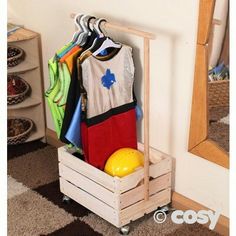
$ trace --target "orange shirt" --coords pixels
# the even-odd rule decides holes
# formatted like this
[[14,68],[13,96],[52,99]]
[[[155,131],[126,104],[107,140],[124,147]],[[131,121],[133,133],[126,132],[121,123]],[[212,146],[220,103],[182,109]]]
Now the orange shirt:
[[75,57],[82,49],[81,47],[77,46],[76,46],[67,53],[60,59],[60,62],[64,62],[66,63],[69,70],[70,74],[72,74],[73,62],[74,55]]
[[81,52],[82,48],[79,49],[66,58],[65,61],[67,65],[70,72],[71,75],[72,73],[73,64],[73,60],[74,56],[76,56]]
[[60,60],[60,62],[64,62],[66,58],[79,49],[80,49],[80,46],[77,45],[75,46],[63,56]]

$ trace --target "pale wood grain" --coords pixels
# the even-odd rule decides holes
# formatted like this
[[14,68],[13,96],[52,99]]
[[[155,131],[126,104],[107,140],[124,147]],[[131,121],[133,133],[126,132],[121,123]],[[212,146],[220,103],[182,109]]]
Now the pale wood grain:
[[114,192],[115,188],[114,182],[114,178],[111,176],[102,171],[87,163],[74,156],[68,152],[67,152],[65,147],[62,147],[58,148],[58,156],[59,162],[60,162],[64,165],[87,177],[101,185],[110,190]]
[[172,171],[172,158],[170,156],[164,155],[166,156],[162,156],[162,161],[159,162],[155,164],[151,164],[149,168],[149,176],[153,178],[156,178],[167,173]]
[[104,187],[98,184],[94,181],[88,178],[60,163],[59,164],[59,174],[62,178],[87,192],[98,199],[104,202],[113,208],[118,209],[117,206],[117,200],[118,196],[113,193],[115,192],[110,191]]
[[150,197],[148,201],[144,200],[137,203],[131,206],[124,209],[120,212],[120,219],[121,225],[123,225],[127,224],[131,221],[136,219],[137,218],[136,215],[139,217],[143,215],[152,211],[153,211],[159,207],[167,204],[170,203],[170,198],[171,192],[170,188],[169,188],[157,193],[154,195]]
[[144,193],[144,199],[147,200],[149,199],[149,121],[150,105],[149,107],[150,101],[150,42],[148,38],[144,38],[144,188],[145,186]]
[[[137,187],[120,195],[120,205],[121,209],[122,209],[135,203],[141,200],[143,200],[144,185],[141,185]],[[149,185],[149,194],[150,196],[160,191],[170,187],[171,185],[171,173],[169,173],[152,180],[150,180]]]
[[62,178],[60,178],[60,188],[61,192],[68,196],[88,209],[92,211],[96,214],[112,224],[118,227],[119,227],[119,225],[118,212],[114,209],[103,202],[99,200],[93,196],[79,188],[78,188],[72,184]]

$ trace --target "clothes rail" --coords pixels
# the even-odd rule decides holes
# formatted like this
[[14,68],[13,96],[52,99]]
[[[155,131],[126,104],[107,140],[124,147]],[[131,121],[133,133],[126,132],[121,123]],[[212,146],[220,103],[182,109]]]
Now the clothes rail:
[[[150,40],[155,38],[154,34],[137,29],[113,23],[102,22],[101,27],[107,28],[137,36],[143,38],[143,66],[144,88],[144,100],[143,104],[144,114],[144,144],[137,142],[137,149],[144,153],[144,168],[139,168],[132,173],[122,177],[112,176],[98,169],[86,162],[81,160],[73,155],[74,149],[67,149],[65,146],[58,149],[59,172],[60,178],[60,191],[64,194],[63,201],[67,202],[72,199],[81,205],[85,207],[113,225],[120,229],[120,233],[126,235],[129,233],[129,223],[153,211],[158,209],[165,212],[169,209],[168,205],[171,201],[171,186],[172,164],[172,158],[168,155],[149,147],[149,122],[150,82]],[[72,19],[78,16],[74,14],[71,14]],[[101,23],[101,20],[95,24]]]
[[[149,155],[150,157],[149,150],[149,120],[150,114],[149,116],[150,107],[149,109],[150,99],[150,42],[151,38],[152,40],[156,38],[155,34],[143,31],[130,27],[120,25],[116,23],[105,22],[101,22],[101,26],[105,28],[116,30],[126,33],[141,37],[143,38],[144,54],[144,109],[144,200],[147,201],[149,200]],[[73,20],[76,15],[77,14],[73,13],[70,15]]]

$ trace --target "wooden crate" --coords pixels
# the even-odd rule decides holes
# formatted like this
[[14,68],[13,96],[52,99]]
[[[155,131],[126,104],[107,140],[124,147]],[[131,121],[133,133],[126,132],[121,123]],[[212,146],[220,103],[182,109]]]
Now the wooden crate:
[[[160,206],[170,203],[171,199],[171,168],[172,161],[170,157],[166,155],[161,155],[155,160],[160,160],[149,165],[149,174],[150,178],[149,185],[149,197],[148,201],[144,201],[144,195],[145,187],[143,182],[144,176],[144,168],[140,168],[133,173],[127,176],[121,178],[117,177],[113,177],[83,161],[72,155],[64,146],[58,149],[60,185],[61,192],[109,222],[117,227],[121,227],[127,224],[131,221],[135,220],[141,217],[146,213],[152,212]],[[156,154],[151,149],[149,153]]]

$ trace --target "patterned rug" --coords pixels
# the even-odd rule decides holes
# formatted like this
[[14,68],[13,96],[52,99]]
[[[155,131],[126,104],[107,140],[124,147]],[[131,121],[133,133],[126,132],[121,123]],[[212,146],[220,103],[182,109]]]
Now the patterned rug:
[[[69,204],[62,203],[62,195],[59,189],[58,172],[57,149],[51,146],[41,143],[39,141],[8,148],[8,236],[26,236],[47,235],[70,236],[91,236],[102,235],[113,236],[120,235],[119,230],[107,222],[91,212],[79,204],[73,201]],[[157,235],[162,236],[168,236],[172,235],[183,236],[217,236],[217,234],[198,224],[189,225],[185,224],[179,225],[172,223],[169,214],[164,224],[158,224],[153,221],[153,213],[151,213],[130,224],[131,229],[130,236],[153,236]]]

